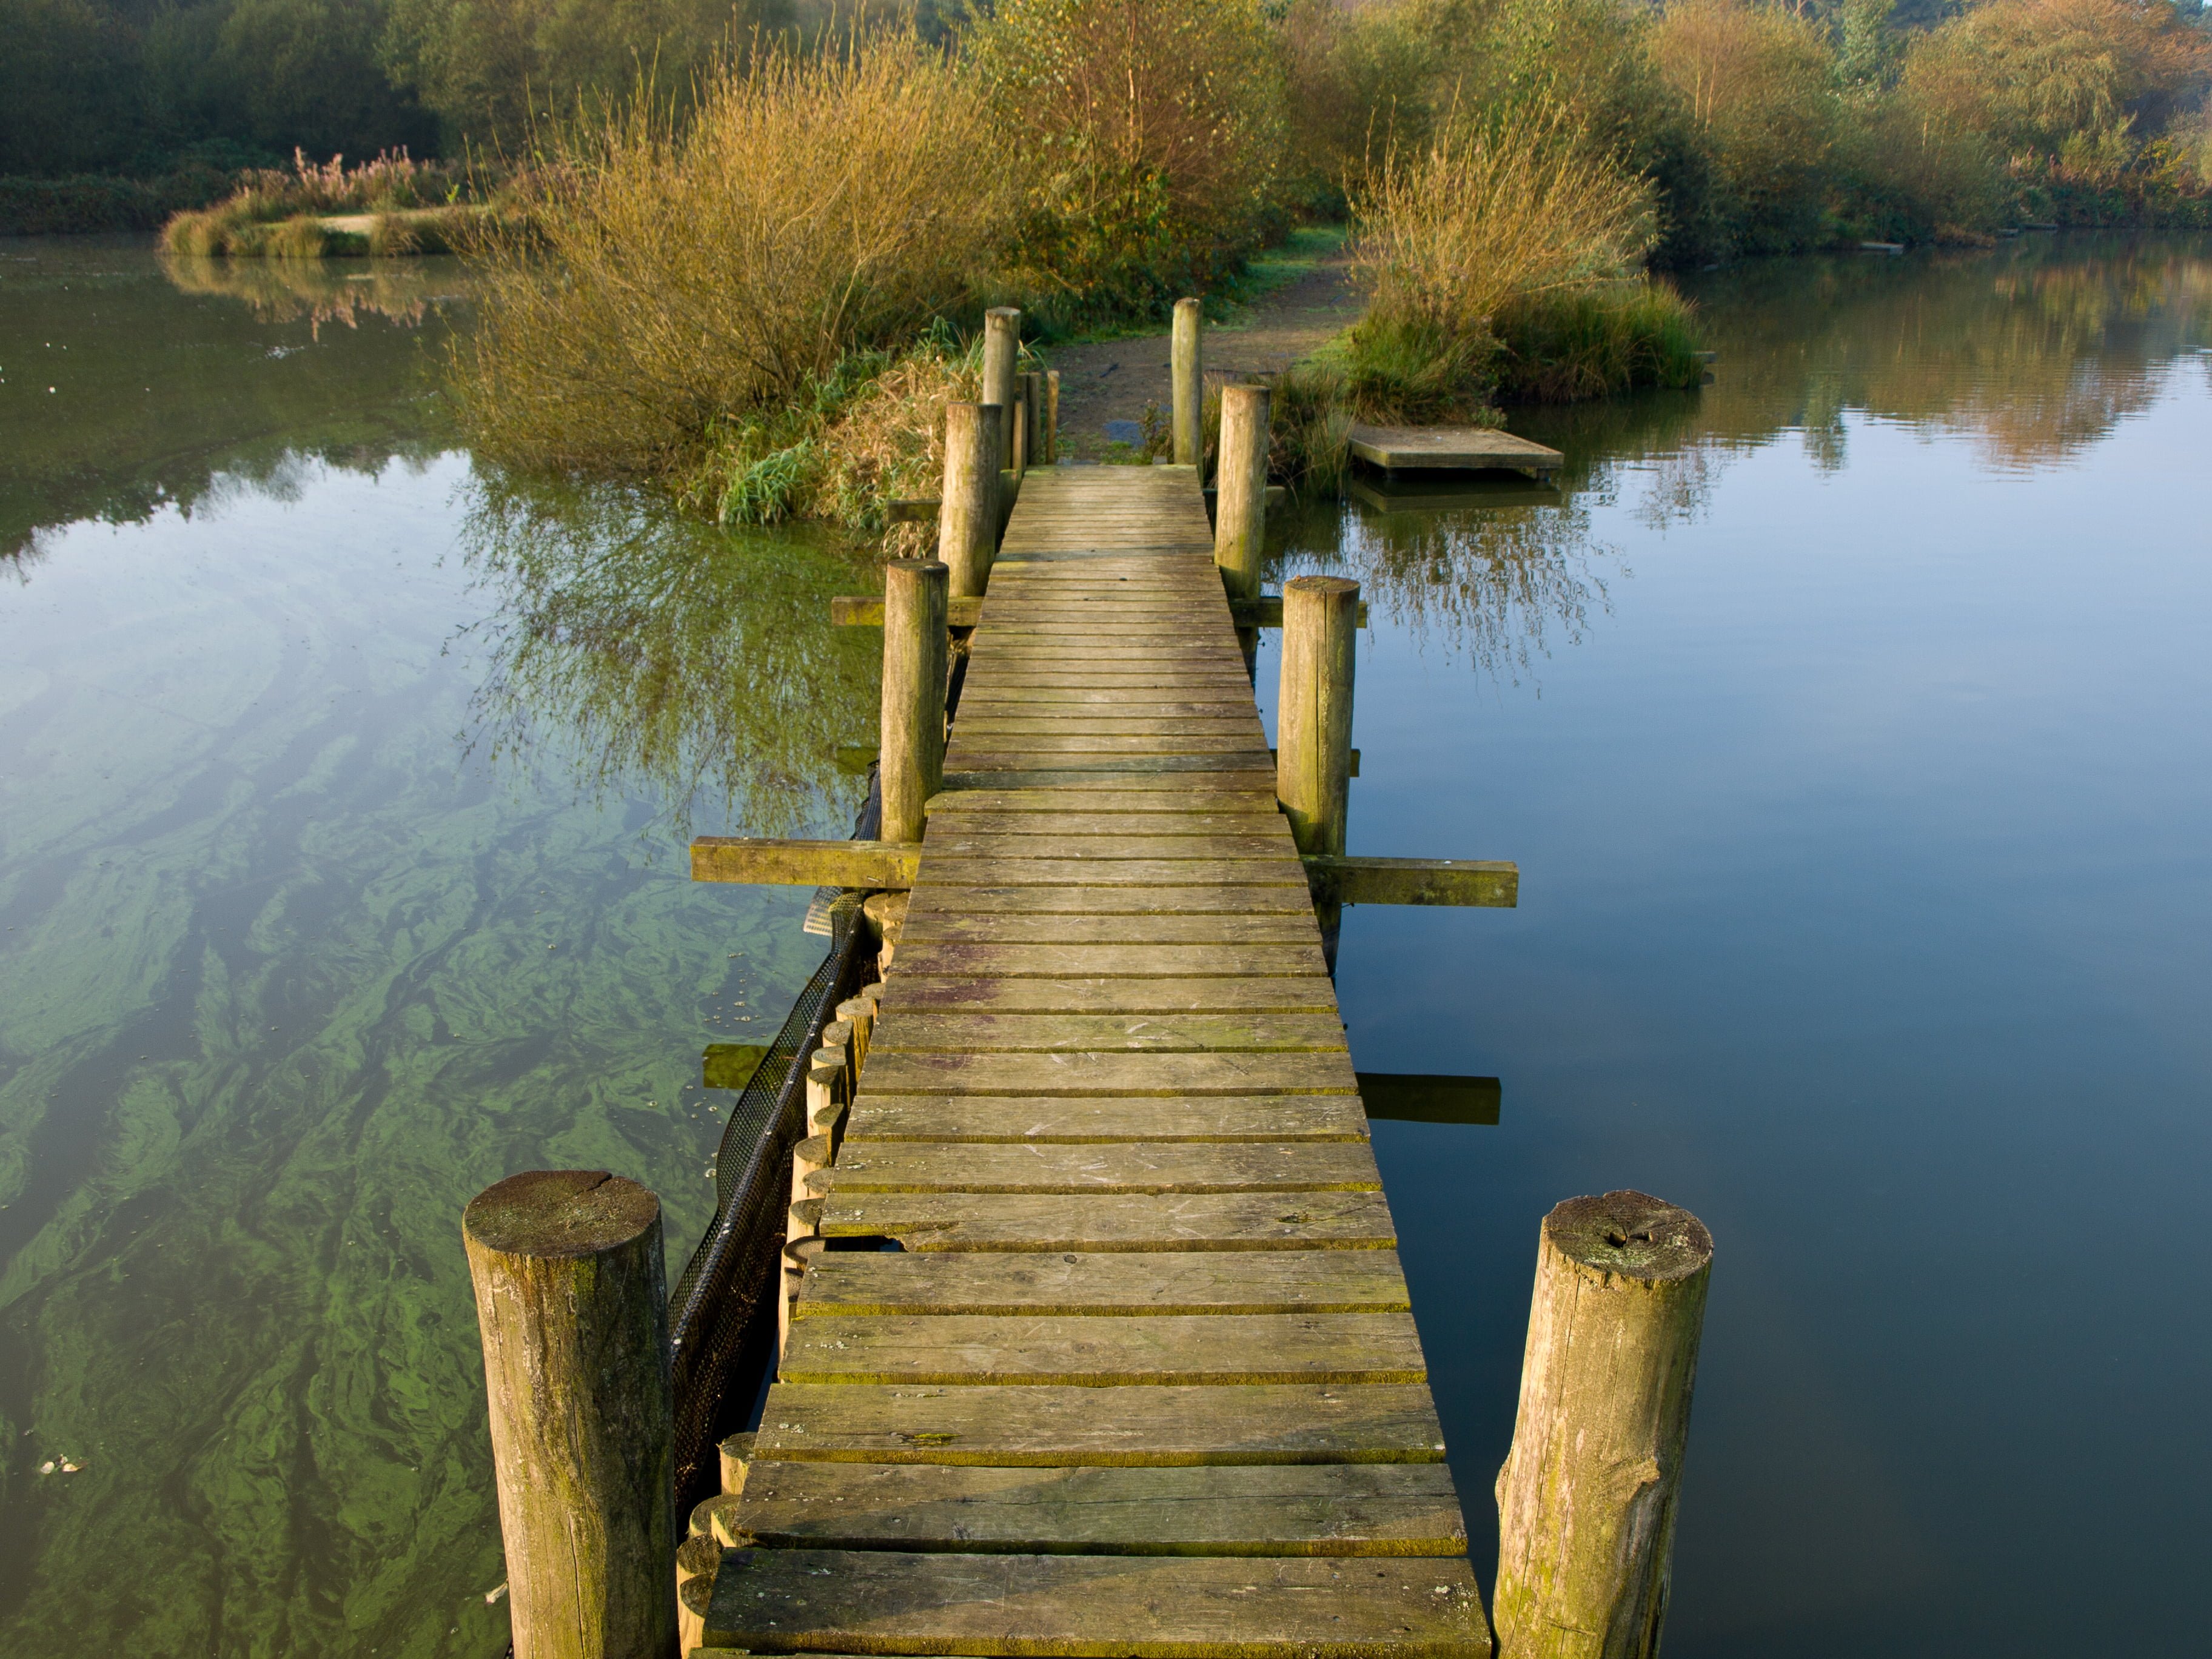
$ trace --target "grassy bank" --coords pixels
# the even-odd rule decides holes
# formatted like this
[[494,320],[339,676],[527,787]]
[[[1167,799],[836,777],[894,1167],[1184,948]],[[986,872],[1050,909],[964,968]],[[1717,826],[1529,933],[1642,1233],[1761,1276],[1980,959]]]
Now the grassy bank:
[[255,169],[242,175],[235,190],[212,205],[174,212],[162,226],[161,244],[166,252],[182,256],[308,258],[458,252],[483,234],[488,220],[512,210],[485,171],[411,160],[404,150],[348,167],[341,157],[319,165],[296,152],[292,170]]

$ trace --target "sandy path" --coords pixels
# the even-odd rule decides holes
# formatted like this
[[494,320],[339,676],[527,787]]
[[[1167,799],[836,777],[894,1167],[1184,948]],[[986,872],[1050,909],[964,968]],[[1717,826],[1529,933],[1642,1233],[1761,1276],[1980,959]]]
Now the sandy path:
[[[1357,320],[1364,301],[1349,285],[1344,257],[1339,252],[1266,295],[1231,324],[1206,325],[1202,339],[1202,362],[1208,380],[1281,370]],[[1042,355],[1061,374],[1060,433],[1063,452],[1084,458],[1097,454],[1109,441],[1104,425],[1109,421],[1138,422],[1149,402],[1166,411],[1170,398],[1170,335],[1164,331],[1105,342],[1048,348]]]

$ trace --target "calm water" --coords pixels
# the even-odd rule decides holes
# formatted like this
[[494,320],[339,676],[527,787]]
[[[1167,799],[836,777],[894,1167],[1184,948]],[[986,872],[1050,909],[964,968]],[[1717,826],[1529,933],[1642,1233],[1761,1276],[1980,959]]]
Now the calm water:
[[[2212,244],[2063,239],[1955,257],[1790,262],[1708,279],[1700,294],[1722,378],[1705,392],[1516,423],[1568,450],[1567,489],[1352,501],[1286,526],[1284,568],[1346,568],[1375,602],[1361,659],[1352,850],[1518,859],[1516,912],[1351,911],[1339,981],[1362,1066],[1501,1077],[1498,1127],[1380,1123],[1376,1135],[1484,1576],[1488,1487],[1507,1443],[1538,1218],[1559,1197],[1634,1184],[1696,1209],[1719,1240],[1668,1642],[1671,1655],[2172,1653],[2202,1646],[2190,1566],[2212,1475],[2212,1315],[2191,1285],[2209,1146],[2212,553],[2205,535]],[[854,802],[830,757],[872,726],[872,641],[827,629],[823,598],[866,578],[820,538],[724,538],[619,495],[516,489],[457,452],[435,391],[439,350],[467,308],[453,271],[168,270],[136,249],[0,243],[0,1649],[10,1654],[495,1654],[505,1623],[458,1206],[507,1170],[545,1162],[613,1166],[662,1191],[678,1254],[705,1217],[718,1097],[695,1088],[699,1045],[771,1029],[819,947],[798,932],[804,894],[690,887],[677,849],[692,828],[835,832]]]

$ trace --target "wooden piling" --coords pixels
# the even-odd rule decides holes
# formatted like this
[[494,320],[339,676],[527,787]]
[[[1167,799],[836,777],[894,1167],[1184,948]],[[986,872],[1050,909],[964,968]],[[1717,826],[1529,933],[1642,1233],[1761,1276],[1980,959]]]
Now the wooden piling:
[[1044,421],[1046,459],[1050,465],[1059,462],[1058,431],[1061,381],[1060,370],[1049,370],[1045,376],[1046,416]]
[[1021,312],[1014,307],[994,307],[985,313],[985,344],[982,373],[981,402],[1000,406],[999,454],[1003,458],[1012,453],[1012,417],[1018,391],[1016,384]]
[[1018,481],[1027,468],[1030,453],[1029,405],[1026,396],[1018,392],[1014,404],[1012,424],[1012,443],[1009,468]]
[[947,676],[949,665],[946,611],[951,571],[939,561],[896,561],[886,565],[884,645],[881,711],[880,780],[882,805],[881,837],[886,841],[918,842],[923,836],[926,802],[942,787]]
[[1653,1659],[1665,1615],[1677,1498],[1713,1243],[1706,1228],[1691,1213],[1638,1192],[1620,1191],[1562,1202],[1544,1220],[1513,1443],[1496,1484],[1502,1537],[1493,1612],[1502,1653],[1519,1659]]
[[1195,297],[1179,299],[1174,308],[1171,342],[1171,420],[1174,462],[1178,465],[1199,465],[1202,459],[1203,438],[1202,417],[1201,301]]
[[663,1659],[678,1638],[672,1381],[659,1203],[649,1190],[606,1171],[562,1170],[517,1174],[482,1192],[465,1211],[464,1237],[477,1304],[516,1659]]
[[945,460],[939,516],[938,555],[951,574],[951,593],[980,597],[985,591],[999,534],[997,418],[990,405],[957,402],[946,404]]
[[1270,402],[1268,388],[1258,386],[1231,386],[1224,387],[1216,478],[1215,560],[1231,599],[1249,599],[1259,596],[1264,537]]
[[1032,369],[1019,375],[1018,394],[1024,402],[1026,419],[1024,451],[1026,465],[1036,465],[1048,464],[1045,431],[1045,375]]
[[1305,575],[1285,582],[1278,716],[1277,793],[1301,854],[1340,855],[1345,852],[1351,757],[1358,583],[1343,578]]

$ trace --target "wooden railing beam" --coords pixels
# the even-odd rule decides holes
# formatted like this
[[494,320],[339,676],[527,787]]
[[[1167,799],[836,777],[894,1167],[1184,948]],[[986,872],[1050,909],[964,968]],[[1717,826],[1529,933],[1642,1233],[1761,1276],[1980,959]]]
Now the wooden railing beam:
[[693,880],[814,887],[826,885],[873,890],[904,890],[912,887],[921,857],[921,843],[864,840],[813,840],[705,836],[695,838],[690,848]]

